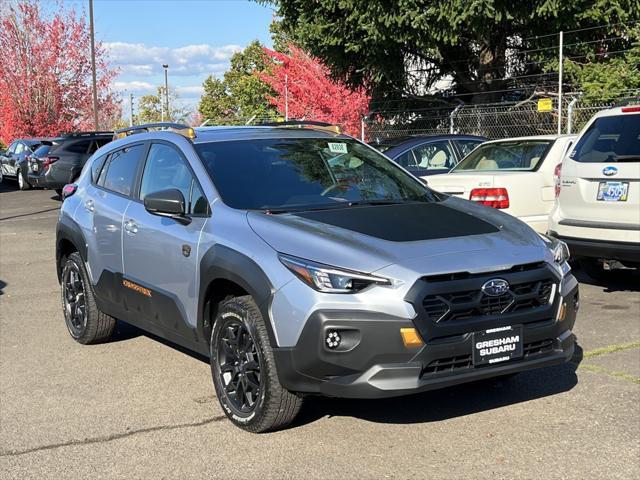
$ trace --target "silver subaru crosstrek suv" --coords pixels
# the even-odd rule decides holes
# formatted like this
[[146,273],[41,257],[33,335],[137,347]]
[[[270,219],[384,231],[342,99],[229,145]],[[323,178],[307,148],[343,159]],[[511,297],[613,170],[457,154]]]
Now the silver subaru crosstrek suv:
[[575,338],[572,332],[578,306],[578,285],[570,270],[566,245],[538,234],[518,219],[484,206],[436,193],[374,149],[324,124],[293,122],[274,126],[198,128],[154,123],[123,130],[89,159],[77,183],[66,186],[57,228],[56,262],[67,328],[74,339],[84,344],[108,340],[118,319],[209,357],[216,395],[226,415],[237,425],[252,432],[273,430],[291,423],[309,393],[360,399],[404,395],[566,362],[574,353]]

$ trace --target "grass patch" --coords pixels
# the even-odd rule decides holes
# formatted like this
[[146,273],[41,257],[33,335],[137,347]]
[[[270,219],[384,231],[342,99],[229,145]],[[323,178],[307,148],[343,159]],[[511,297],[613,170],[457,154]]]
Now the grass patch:
[[611,345],[603,347],[588,351],[583,353],[583,359],[588,359],[603,355],[617,352],[635,348],[640,348],[640,340],[635,342],[623,343]]
[[617,371],[610,371],[599,366],[593,365],[588,365],[582,364],[578,367],[580,369],[594,373],[598,373],[626,380],[636,384],[640,385],[640,377],[638,377],[621,372]]

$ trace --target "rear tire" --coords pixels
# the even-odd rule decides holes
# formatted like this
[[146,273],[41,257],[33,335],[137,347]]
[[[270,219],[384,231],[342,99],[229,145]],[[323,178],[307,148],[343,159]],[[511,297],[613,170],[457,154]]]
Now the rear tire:
[[212,332],[210,345],[212,377],[219,402],[227,417],[237,426],[249,432],[260,433],[284,428],[294,420],[302,405],[302,398],[282,387],[277,375],[275,362],[264,319],[251,296],[242,296],[221,302]]
[[100,311],[96,304],[91,284],[82,259],[77,252],[73,252],[65,260],[61,276],[61,297],[65,322],[72,338],[82,344],[91,344],[105,341],[111,337],[116,324],[116,319]]

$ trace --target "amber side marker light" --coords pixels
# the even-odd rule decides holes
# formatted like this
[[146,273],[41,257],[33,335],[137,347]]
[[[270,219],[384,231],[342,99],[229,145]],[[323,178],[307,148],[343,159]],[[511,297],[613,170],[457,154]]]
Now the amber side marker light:
[[416,329],[414,328],[401,328],[400,333],[405,347],[409,348],[412,347],[418,347],[424,345],[424,343],[420,337]]

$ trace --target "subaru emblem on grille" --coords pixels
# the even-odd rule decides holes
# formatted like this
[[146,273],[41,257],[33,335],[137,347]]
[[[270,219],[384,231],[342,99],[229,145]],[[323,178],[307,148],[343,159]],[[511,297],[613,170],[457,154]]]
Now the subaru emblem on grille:
[[491,279],[483,284],[481,288],[482,292],[489,296],[495,297],[496,296],[501,296],[509,291],[509,284],[506,280],[502,279]]

